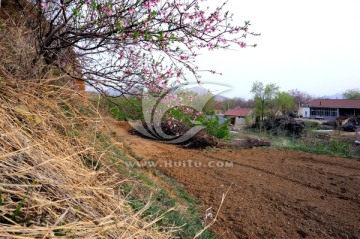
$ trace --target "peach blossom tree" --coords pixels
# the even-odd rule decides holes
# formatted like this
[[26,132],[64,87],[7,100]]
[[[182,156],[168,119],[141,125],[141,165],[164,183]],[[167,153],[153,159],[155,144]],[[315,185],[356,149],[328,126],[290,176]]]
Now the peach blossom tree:
[[[196,58],[201,50],[225,49],[236,46],[242,48],[253,46],[245,42],[246,35],[258,35],[249,30],[250,22],[246,21],[241,25],[234,25],[232,14],[224,10],[227,2],[220,4],[215,8],[207,7],[207,0],[193,0],[187,1],[170,0],[30,0],[33,5],[32,12],[33,16],[31,20],[33,29],[37,30],[38,52],[48,65],[54,65],[76,78],[81,72],[81,79],[104,94],[105,89],[113,89],[120,93],[136,93],[140,88],[145,87],[153,91],[169,86],[169,81],[178,83],[187,81],[190,75],[200,82],[200,74],[203,70],[196,65]],[[73,66],[71,72],[66,66],[70,64]],[[215,69],[209,72],[216,73]]]

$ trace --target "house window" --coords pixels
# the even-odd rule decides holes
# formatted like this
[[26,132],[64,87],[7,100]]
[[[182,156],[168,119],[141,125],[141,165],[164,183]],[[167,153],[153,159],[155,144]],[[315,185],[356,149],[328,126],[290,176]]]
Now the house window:
[[316,117],[314,116],[319,116],[336,117],[337,115],[337,109],[335,108],[311,108],[310,115]]

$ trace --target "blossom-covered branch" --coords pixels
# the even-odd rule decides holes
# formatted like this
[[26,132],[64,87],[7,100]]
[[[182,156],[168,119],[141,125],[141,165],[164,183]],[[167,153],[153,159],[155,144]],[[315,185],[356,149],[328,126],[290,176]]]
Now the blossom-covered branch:
[[[243,48],[248,46],[244,40],[248,34],[258,35],[249,31],[250,22],[246,22],[241,26],[233,25],[232,15],[224,10],[226,2],[214,9],[204,8],[206,1],[193,0],[188,2],[177,0],[67,0],[32,0],[37,10],[38,18],[39,52],[45,59],[48,64],[54,64],[75,77],[81,73],[81,78],[100,91],[111,88],[121,93],[128,93],[144,86],[154,91],[166,87],[169,81],[174,82],[182,82],[186,81],[187,72],[199,79],[199,68],[194,64],[200,49],[205,49],[211,50],[221,48],[226,49],[233,45],[237,45]],[[69,64],[73,66],[69,71]],[[214,69],[209,71],[215,73]]]

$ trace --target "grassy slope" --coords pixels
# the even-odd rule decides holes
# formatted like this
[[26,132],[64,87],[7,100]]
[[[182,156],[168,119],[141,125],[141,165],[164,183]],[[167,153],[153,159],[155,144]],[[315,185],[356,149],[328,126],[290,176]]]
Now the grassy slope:
[[98,129],[100,119],[95,109],[76,93],[63,87],[52,87],[43,80],[43,83],[27,81],[20,85],[17,81],[1,80],[0,93],[0,135],[0,238],[10,238],[59,237],[63,236],[77,238],[144,238],[167,238],[171,235],[154,227],[156,221],[162,219],[160,214],[151,221],[142,219],[142,215],[151,205],[144,205],[139,211],[134,211],[120,189],[126,183],[126,175],[119,174],[111,165],[110,160],[113,155],[99,139],[100,133]]

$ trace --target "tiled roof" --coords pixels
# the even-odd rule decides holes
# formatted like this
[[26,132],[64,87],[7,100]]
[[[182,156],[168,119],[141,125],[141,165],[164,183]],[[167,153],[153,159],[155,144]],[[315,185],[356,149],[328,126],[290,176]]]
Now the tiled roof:
[[252,110],[251,108],[240,108],[236,109],[233,109],[226,111],[224,115],[226,116],[230,116],[243,117],[247,116]]
[[317,99],[310,102],[310,107],[318,107],[337,108],[355,108],[360,109],[360,98],[359,100],[341,99]]

